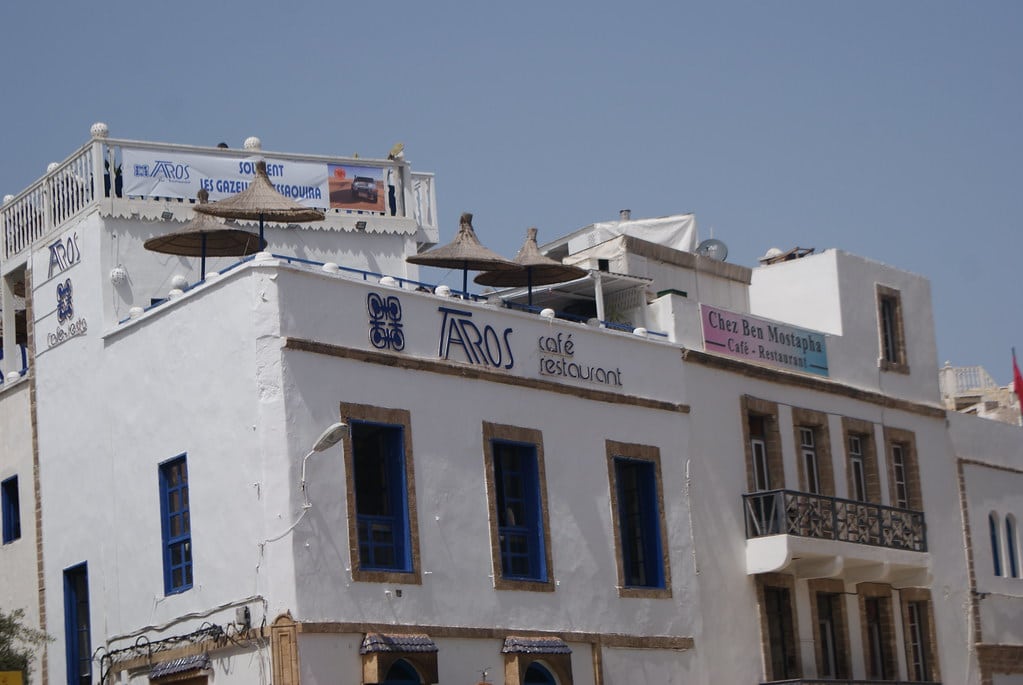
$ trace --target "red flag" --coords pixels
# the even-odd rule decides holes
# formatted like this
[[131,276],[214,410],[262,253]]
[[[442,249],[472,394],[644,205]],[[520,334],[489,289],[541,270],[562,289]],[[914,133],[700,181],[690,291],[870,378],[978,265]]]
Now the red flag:
[[1020,402],[1021,406],[1023,406],[1023,375],[1021,373],[1017,362],[1014,347],[1013,349],[1013,388],[1016,395]]

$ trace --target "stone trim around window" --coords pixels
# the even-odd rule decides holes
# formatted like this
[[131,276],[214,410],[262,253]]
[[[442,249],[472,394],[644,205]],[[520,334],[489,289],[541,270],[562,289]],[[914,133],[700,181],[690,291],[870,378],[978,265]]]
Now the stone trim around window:
[[755,492],[755,483],[753,471],[753,457],[750,437],[749,422],[750,416],[760,416],[764,418],[765,440],[768,462],[768,471],[771,489],[785,489],[784,469],[778,418],[778,403],[756,398],[745,394],[741,399],[742,430],[747,478],[747,492]]
[[[533,429],[483,422],[483,441],[490,536],[495,589],[551,592],[555,590],[548,503],[542,431]],[[537,470],[544,548],[543,552],[545,559],[547,574],[546,581],[517,580],[503,578],[502,564],[497,514],[497,494],[492,440],[500,440],[523,443],[533,445],[536,450]]]
[[814,410],[792,407],[792,419],[797,461],[797,470],[799,481],[799,489],[804,492],[809,492],[808,476],[802,453],[800,428],[810,428],[813,432],[818,468],[818,477],[820,488],[820,494],[831,497],[835,497],[835,489],[834,470],[832,461],[828,417],[826,413]]
[[[660,452],[659,447],[606,440],[606,455],[609,478],[613,539],[618,578],[618,595],[624,598],[672,598],[670,559],[661,470]],[[619,527],[619,517],[615,463],[617,457],[653,462],[655,476],[660,539],[662,556],[661,560],[664,582],[664,588],[626,587],[625,578],[624,558]]]
[[354,466],[354,454],[351,431],[347,432],[343,439],[350,558],[352,578],[356,581],[421,585],[421,566],[412,438],[410,413],[406,410],[343,402],[339,405],[341,420],[350,425],[352,420],[402,426],[408,519],[412,566],[412,572],[368,570],[361,570],[355,497]]
[[799,647],[799,637],[798,613],[795,609],[796,598],[795,587],[795,577],[789,574],[775,573],[766,573],[755,576],[756,582],[756,590],[761,637],[761,649],[765,681],[779,680],[783,674],[773,674],[770,638],[770,634],[765,596],[765,589],[769,588],[786,589],[789,593],[789,624],[791,631],[787,631],[783,639],[796,650],[793,666],[795,673],[789,674],[789,678],[802,678],[802,663],[798,653]]
[[[906,374],[910,373],[907,355],[903,312],[900,290],[876,283],[877,313],[878,319],[879,367],[884,371]],[[889,303],[892,308],[893,328],[890,332],[894,346],[890,354],[886,356],[884,339],[885,335],[885,328],[883,308],[885,302]]]
[[838,656],[835,666],[836,672],[833,677],[839,679],[846,679],[851,676],[852,668],[845,600],[845,585],[841,579],[812,579],[807,581],[810,600],[810,613],[814,630],[814,645],[817,673],[821,673],[824,665],[823,638],[817,618],[818,614],[818,593],[839,595],[838,610],[834,623],[834,639]]
[[908,430],[884,426],[884,434],[890,501],[893,507],[897,504],[897,495],[892,445],[898,445],[902,447],[905,470],[905,475],[909,509],[922,512],[924,509],[921,489],[919,463],[914,433]]
[[[927,642],[928,681],[941,682],[938,654],[938,645],[936,637],[935,617],[933,604],[930,590],[922,588],[905,588],[900,591],[901,618],[903,627],[903,640],[907,666],[907,670],[911,668],[912,660],[912,645],[908,634],[910,622],[909,604],[915,602],[925,605],[926,611],[927,634],[925,638]],[[909,672],[910,681],[913,679],[913,673]]]
[[864,467],[864,476],[867,501],[876,504],[881,504],[881,493],[876,440],[873,422],[846,417],[842,417],[843,441],[846,458],[847,499],[855,499],[855,488],[853,479],[852,464],[849,458],[849,438],[855,436],[860,438]]
[[861,630],[861,638],[863,647],[864,671],[870,678],[870,654],[868,646],[870,642],[869,631],[867,621],[866,600],[875,598],[888,600],[881,605],[881,639],[883,643],[884,657],[883,665],[887,680],[897,680],[898,670],[898,661],[896,654],[892,591],[892,586],[885,584],[864,582],[857,585],[856,590],[858,597],[858,607]]

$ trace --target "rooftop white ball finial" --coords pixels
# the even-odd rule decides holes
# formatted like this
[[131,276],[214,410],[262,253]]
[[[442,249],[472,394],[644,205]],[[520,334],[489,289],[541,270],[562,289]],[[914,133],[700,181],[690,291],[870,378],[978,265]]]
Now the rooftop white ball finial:
[[3,204],[7,204],[13,200],[15,196],[10,194],[6,194],[3,198]]
[[95,122],[90,128],[90,133],[93,138],[104,139],[109,136],[109,129],[108,125],[102,122]]
[[47,173],[51,173],[59,167],[59,163],[55,162],[52,162],[48,164],[46,169]]
[[546,319],[551,320],[555,319],[555,310],[551,308],[545,308],[540,312],[540,316]]
[[170,282],[172,289],[183,290],[187,288],[188,284],[188,280],[182,275],[176,275],[172,277]]
[[262,144],[260,138],[255,136],[251,136],[246,138],[243,144],[244,149],[249,150],[262,150]]

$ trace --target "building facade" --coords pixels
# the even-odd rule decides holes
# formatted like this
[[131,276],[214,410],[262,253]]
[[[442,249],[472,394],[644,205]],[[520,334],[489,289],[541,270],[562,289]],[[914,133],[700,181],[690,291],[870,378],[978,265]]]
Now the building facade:
[[[0,607],[21,609],[56,640],[41,654],[35,678],[52,683],[680,683],[854,680],[1013,683],[1020,679],[1018,489],[1011,485],[1022,470],[1018,428],[946,412],[940,394],[929,286],[925,278],[834,249],[753,269],[699,255],[693,216],[595,224],[544,246],[548,255],[588,269],[585,279],[534,289],[532,307],[520,289],[464,300],[424,284],[405,258],[438,243],[433,176],[413,171],[405,159],[351,160],[262,152],[255,141],[242,151],[117,141],[96,125],[92,140],[3,207],[3,386],[0,393],[4,511]],[[256,157],[265,158],[276,189],[328,213],[313,227],[268,224],[266,252],[245,259],[217,257],[200,280],[197,259],[148,253],[142,243],[188,222],[198,187],[221,199],[246,187]]]

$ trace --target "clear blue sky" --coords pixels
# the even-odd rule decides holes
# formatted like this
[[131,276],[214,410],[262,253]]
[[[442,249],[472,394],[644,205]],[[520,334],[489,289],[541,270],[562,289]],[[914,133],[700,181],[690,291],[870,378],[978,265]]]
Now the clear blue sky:
[[1023,347],[1019,284],[1023,251],[1023,2],[868,1],[624,2],[199,2],[155,3],[114,0],[102,3],[8,2],[0,26],[2,79],[0,193],[16,193],[86,140],[91,122],[107,121],[114,137],[238,147],[248,135],[259,135],[268,150],[381,157],[401,140],[415,169],[437,172],[442,243],[453,237],[459,213],[472,210],[483,243],[510,258],[530,225],[539,226],[541,243],[630,207],[637,218],[695,211],[703,238],[713,234],[730,245],[730,261],[750,265],[771,246],[837,247],[919,273],[932,279],[940,363],[985,365],[1000,383],[1010,380],[1010,347]]

